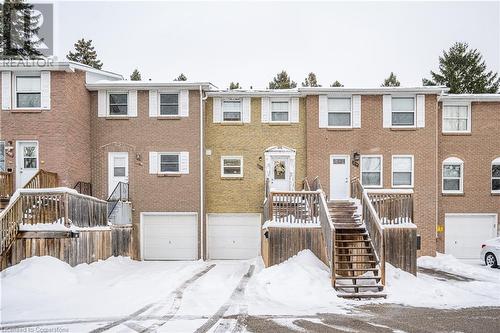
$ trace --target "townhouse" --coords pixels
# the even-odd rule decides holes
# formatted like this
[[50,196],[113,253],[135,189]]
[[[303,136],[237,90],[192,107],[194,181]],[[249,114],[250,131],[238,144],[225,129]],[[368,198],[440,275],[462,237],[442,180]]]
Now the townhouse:
[[38,168],[57,173],[61,186],[74,187],[77,182],[92,183],[92,195],[104,199],[124,190],[131,205],[131,221],[134,228],[135,258],[148,260],[229,259],[250,258],[260,254],[262,207],[266,190],[285,191],[302,190],[302,179],[318,176],[330,200],[342,200],[350,197],[350,179],[357,176],[368,191],[413,194],[414,219],[420,238],[420,255],[433,255],[436,250],[465,258],[477,256],[476,243],[497,235],[500,207],[500,95],[448,95],[444,87],[386,88],[302,88],[287,90],[218,90],[208,82],[127,82],[119,75],[71,62],[61,62],[43,66],[2,64],[1,68],[0,171],[13,173],[17,187],[22,187]]

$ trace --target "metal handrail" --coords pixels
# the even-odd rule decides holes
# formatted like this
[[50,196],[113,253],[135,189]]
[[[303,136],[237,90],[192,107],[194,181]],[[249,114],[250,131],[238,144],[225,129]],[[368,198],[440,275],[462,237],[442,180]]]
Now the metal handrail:
[[73,188],[74,189],[78,191],[79,193],[87,195],[92,196],[92,184],[88,182],[78,181]]
[[128,202],[129,200],[129,183],[119,182],[118,183],[113,191],[107,200],[108,204],[108,218],[110,217],[119,202]]

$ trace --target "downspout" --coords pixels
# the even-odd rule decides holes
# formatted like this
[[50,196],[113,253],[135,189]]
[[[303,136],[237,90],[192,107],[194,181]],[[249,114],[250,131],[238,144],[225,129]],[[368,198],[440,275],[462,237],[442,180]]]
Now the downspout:
[[204,206],[204,122],[203,103],[208,97],[203,97],[203,90],[202,85],[199,86],[200,102],[200,163],[200,257],[203,261],[205,258],[205,254],[204,247],[205,243],[204,226],[205,217],[204,212],[205,207]]

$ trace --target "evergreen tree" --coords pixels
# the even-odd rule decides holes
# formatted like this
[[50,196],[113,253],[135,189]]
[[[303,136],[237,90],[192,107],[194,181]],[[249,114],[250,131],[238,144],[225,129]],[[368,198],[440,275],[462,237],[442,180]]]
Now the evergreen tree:
[[32,10],[34,5],[25,3],[21,0],[7,0],[2,4],[0,4],[0,53],[3,58],[12,59],[30,59],[42,58],[42,53],[36,48],[43,40],[38,37],[40,14],[36,15]]
[[315,73],[311,72],[310,72],[302,84],[302,87],[321,87],[321,85],[318,85],[317,80]]
[[141,81],[142,79],[141,80],[141,75],[139,71],[137,70],[139,69],[134,69],[133,73],[131,74],[130,79],[132,81]]
[[344,87],[344,85],[342,84],[337,80],[331,84],[330,87]]
[[281,72],[276,75],[273,79],[273,81],[269,82],[269,89],[287,89],[294,88],[298,85],[294,81],[290,79],[290,78],[285,70],[282,70]]
[[398,80],[396,76],[393,72],[391,72],[388,78],[386,78],[381,86],[384,87],[398,87],[400,86],[400,82]]
[[173,80],[175,81],[187,81],[187,78],[182,72],[178,77]]
[[231,82],[229,86],[229,89],[232,90],[237,89],[241,89],[241,87],[239,83],[240,82]]
[[92,40],[87,41],[83,38],[74,43],[75,53],[70,51],[66,57],[68,60],[78,62],[92,67],[97,69],[101,69],[103,65],[101,61],[97,58],[97,54],[92,45]]
[[457,42],[447,51],[443,51],[443,55],[439,57],[439,67],[438,72],[430,71],[432,79],[423,79],[423,85],[443,85],[450,88],[450,93],[495,93],[499,92],[500,82],[499,74],[492,71],[487,71],[487,67],[480,52],[476,49],[469,49],[468,43]]

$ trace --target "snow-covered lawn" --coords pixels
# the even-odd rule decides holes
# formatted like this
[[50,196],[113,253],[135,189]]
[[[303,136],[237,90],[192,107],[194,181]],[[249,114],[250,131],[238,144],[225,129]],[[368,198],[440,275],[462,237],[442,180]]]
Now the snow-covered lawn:
[[[500,269],[492,269],[476,265],[468,265],[450,256],[422,257],[418,262],[420,267],[447,272],[473,279],[469,281],[448,280],[423,273],[417,277],[388,265],[385,291],[389,296],[384,300],[355,301],[338,298],[331,287],[328,269],[309,251],[303,251],[285,263],[265,269],[260,258],[246,261],[141,262],[122,257],[117,257],[87,265],[72,267],[52,257],[33,257],[3,271],[1,277],[1,319],[3,325],[18,322],[31,322],[81,319],[90,320],[95,319],[90,327],[94,328],[114,322],[118,326],[124,323],[116,321],[141,309],[140,313],[128,321],[144,327],[161,324],[161,330],[181,330],[192,331],[206,323],[209,318],[219,321],[217,314],[227,316],[233,314],[266,315],[304,315],[320,313],[343,313],[360,304],[375,303],[396,303],[419,307],[452,308],[480,306],[500,306]],[[140,315],[151,316],[151,320],[140,319]],[[253,274],[248,274],[254,265]]]

